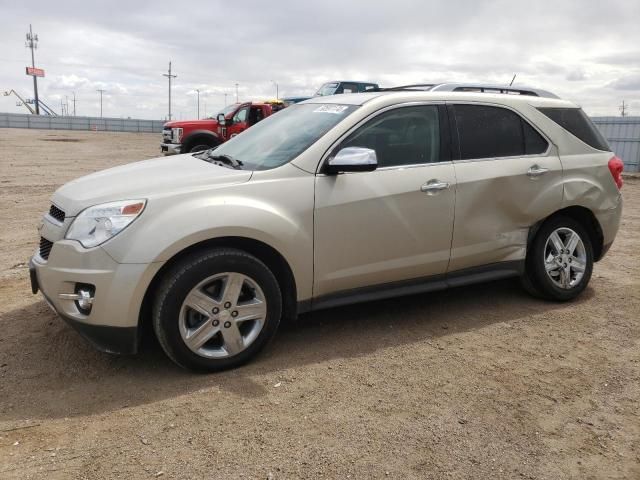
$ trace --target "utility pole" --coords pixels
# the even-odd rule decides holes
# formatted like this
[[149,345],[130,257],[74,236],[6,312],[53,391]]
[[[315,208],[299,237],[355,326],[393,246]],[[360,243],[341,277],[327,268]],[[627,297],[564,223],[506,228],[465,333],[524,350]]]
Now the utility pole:
[[103,93],[106,91],[102,89],[95,90],[100,93],[100,118],[102,118],[103,114]]
[[171,109],[171,86],[172,78],[176,78],[178,76],[176,75],[172,75],[172,64],[170,60],[169,63],[168,73],[162,75],[168,78],[168,119],[170,122],[172,118]]
[[61,105],[61,116],[65,116],[64,102],[63,101],[61,97],[60,101]]
[[624,100],[623,100],[621,105],[619,108],[622,117],[624,117],[628,116],[629,112],[628,109],[628,105],[626,105]]
[[238,94],[238,88],[239,84],[237,83],[235,83],[236,102],[237,104],[239,102],[238,97],[239,99]]
[[279,100],[279,88],[278,83],[272,80],[270,81],[275,85],[276,89],[276,100]]
[[197,118],[199,121],[200,117],[200,90],[198,89],[196,89],[197,95]]
[[76,96],[74,91],[73,93],[73,115],[75,118],[76,114]]
[[[26,47],[31,49],[32,67],[35,68],[35,61],[34,50],[37,49],[38,36],[33,34],[31,23],[30,25],[30,29],[26,36]],[[37,85],[37,76],[33,75],[34,88],[35,106],[35,111],[36,115],[40,115],[39,106],[39,101]]]

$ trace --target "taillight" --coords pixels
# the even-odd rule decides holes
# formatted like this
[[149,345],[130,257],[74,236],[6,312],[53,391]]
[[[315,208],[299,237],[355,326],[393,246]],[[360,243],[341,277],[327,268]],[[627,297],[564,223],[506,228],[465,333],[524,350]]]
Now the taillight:
[[608,163],[608,167],[615,182],[618,188],[621,189],[623,185],[622,173],[623,171],[624,165],[622,161],[619,157],[615,156],[610,159]]

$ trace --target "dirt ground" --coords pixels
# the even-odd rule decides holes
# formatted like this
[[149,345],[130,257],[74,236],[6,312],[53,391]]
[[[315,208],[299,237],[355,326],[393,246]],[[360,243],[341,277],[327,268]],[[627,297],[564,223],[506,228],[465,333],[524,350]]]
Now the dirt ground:
[[36,247],[38,219],[49,206],[48,197],[58,186],[74,177],[113,165],[156,156],[161,135],[141,134],[38,131],[0,128],[0,474],[1,479],[282,478],[639,479],[640,470],[640,180],[628,179],[623,190],[626,204],[621,230],[610,253],[596,267],[589,289],[574,303],[558,304],[531,299],[512,280],[337,309],[302,316],[299,322],[282,330],[267,350],[249,366],[212,376],[189,373],[174,366],[151,340],[138,356],[118,357],[96,352],[50,311],[41,298],[30,293],[26,261]]

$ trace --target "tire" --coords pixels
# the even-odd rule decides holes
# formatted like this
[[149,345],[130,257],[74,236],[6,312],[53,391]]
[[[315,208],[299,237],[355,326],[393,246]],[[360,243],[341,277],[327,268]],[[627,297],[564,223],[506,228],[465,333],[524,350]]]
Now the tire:
[[580,294],[587,286],[591,277],[594,263],[593,250],[591,240],[587,231],[579,222],[569,217],[557,216],[549,219],[542,225],[533,240],[527,253],[525,272],[522,279],[523,288],[534,296],[550,300],[561,301],[571,300]]
[[282,316],[282,297],[278,282],[271,271],[257,258],[243,251],[230,248],[222,248],[194,253],[188,256],[166,272],[158,288],[153,307],[153,327],[160,344],[168,356],[180,366],[191,370],[212,372],[236,367],[245,363],[257,354],[275,335]]
[[194,146],[190,148],[189,153],[194,153],[214,148],[215,145],[211,145],[197,142]]

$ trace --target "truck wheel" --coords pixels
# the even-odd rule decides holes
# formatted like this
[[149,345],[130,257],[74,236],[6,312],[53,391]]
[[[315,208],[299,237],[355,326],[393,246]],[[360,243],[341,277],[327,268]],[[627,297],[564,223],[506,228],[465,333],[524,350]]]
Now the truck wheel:
[[229,248],[223,248],[192,254],[169,270],[160,285],[154,302],[153,315],[153,324],[156,335],[163,349],[174,362],[185,368],[203,371],[216,371],[236,367],[246,362],[259,352],[276,333],[282,315],[282,298],[278,283],[272,272],[257,258],[243,251]]
[[523,284],[527,290],[535,296],[558,301],[565,301],[573,299],[585,289],[591,277],[593,266],[593,247],[588,233],[580,223],[569,217],[558,216],[550,219],[544,223],[536,235],[528,251]]
[[199,143],[192,147],[189,151],[189,153],[193,153],[202,151],[207,150],[213,148],[213,146],[211,145]]

